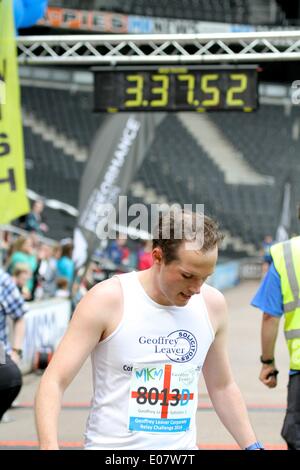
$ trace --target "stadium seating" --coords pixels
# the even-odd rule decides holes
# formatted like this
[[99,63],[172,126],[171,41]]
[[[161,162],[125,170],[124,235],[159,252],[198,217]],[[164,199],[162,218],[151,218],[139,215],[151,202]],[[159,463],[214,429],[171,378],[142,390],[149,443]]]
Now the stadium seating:
[[[279,222],[284,184],[288,179],[292,184],[292,208],[300,201],[300,189],[299,140],[293,140],[292,136],[295,125],[300,125],[300,111],[296,106],[287,111],[281,106],[263,106],[255,113],[221,112],[208,115],[224,135],[258,173],[274,177],[275,185],[227,184],[222,171],[183,125],[175,114],[169,114],[158,127],[154,141],[147,153],[146,158],[134,177],[128,195],[131,202],[155,203],[163,200],[169,203],[192,204],[204,204],[206,213],[216,216],[221,222],[222,227],[244,242],[258,246],[265,235],[270,233],[274,236]],[[68,142],[75,141],[88,153],[88,148],[96,132],[101,126],[105,115],[92,114],[91,96],[87,93],[62,90],[51,90],[46,88],[22,87],[22,101],[24,114],[36,119],[26,122],[24,129],[28,188],[48,198],[56,199],[77,208],[80,178],[84,170],[84,162],[68,151]],[[51,236],[56,237],[63,232],[65,236],[70,235],[65,228],[59,228],[54,210],[48,213]],[[47,139],[47,127],[66,136],[66,144],[60,148],[54,139]],[[74,227],[76,219],[66,215],[67,227]],[[298,231],[294,210],[292,224],[292,231]],[[47,124],[43,131],[35,127],[34,122]],[[134,189],[137,184],[142,190],[137,196]]]
[[[96,115],[91,112],[92,106],[92,98],[90,93],[68,91],[45,88],[22,86],[22,105],[24,114],[35,120],[31,123],[32,119],[24,119],[24,134],[26,173],[28,188],[49,199],[54,199],[69,204],[77,209],[78,203],[78,189],[80,180],[84,167],[84,163],[59,146],[56,139],[64,137],[65,141],[64,145],[67,149],[75,142],[88,153],[88,149],[92,138],[96,131],[100,126],[104,115]],[[46,207],[45,214],[50,229],[49,236],[57,239],[62,238],[71,234],[76,222],[75,218],[67,213],[59,210],[53,210]],[[42,132],[37,128],[44,124],[46,131]],[[54,138],[49,139],[50,133],[53,134],[54,129]]]
[[27,87],[23,87],[22,92],[22,101],[25,109],[30,109],[36,117],[46,122],[50,127],[55,126],[61,132],[71,139],[75,139],[80,145],[88,147],[90,143],[91,135],[93,135],[99,127],[103,116],[99,114],[93,114],[91,110],[93,106],[91,93],[75,92],[56,89],[47,89],[36,87],[31,88]]
[[[78,185],[83,169],[83,163],[74,161],[73,157],[65,155],[63,151],[54,148],[51,142],[47,142],[38,135],[34,134],[30,128],[24,126],[24,138],[26,161],[25,159],[27,185],[29,189],[33,190],[39,195],[69,204],[76,208],[78,204]],[[75,225],[75,218],[64,211],[53,210],[46,206],[45,213],[46,220],[50,230],[48,235],[56,240],[70,235]]]
[[[164,195],[169,201],[184,204],[205,204],[205,212],[216,217],[221,221],[222,227],[234,235],[240,237],[245,243],[253,243],[258,246],[266,233],[275,233],[280,211],[281,193],[272,186],[263,186],[229,185],[224,183],[224,175],[199,146],[174,115],[169,115],[157,131],[157,137],[135,179],[142,182],[146,187],[152,186],[159,196]],[[247,126],[246,115],[242,120],[241,115],[237,113],[238,118]],[[224,121],[230,122],[231,113],[227,117]],[[161,171],[154,171],[159,167]]]
[[[293,232],[299,231],[298,222],[296,218],[296,204],[300,202],[300,190],[299,186],[300,176],[299,153],[299,139],[293,139],[293,126],[300,122],[300,111],[298,107],[293,107],[286,109],[281,106],[261,106],[260,111],[248,115],[246,119],[242,119],[239,113],[230,113],[230,120],[225,113],[211,114],[211,118],[222,130],[225,135],[243,155],[256,170],[263,174],[275,176],[276,186],[265,191],[262,187],[256,187],[255,194],[257,201],[253,201],[258,211],[265,213],[265,220],[270,219],[270,224],[265,227],[272,228],[272,217],[280,211],[283,189],[286,181],[290,181],[292,185],[292,227]],[[274,234],[275,227],[273,221],[273,228],[270,232]],[[242,194],[246,194],[245,187]]]

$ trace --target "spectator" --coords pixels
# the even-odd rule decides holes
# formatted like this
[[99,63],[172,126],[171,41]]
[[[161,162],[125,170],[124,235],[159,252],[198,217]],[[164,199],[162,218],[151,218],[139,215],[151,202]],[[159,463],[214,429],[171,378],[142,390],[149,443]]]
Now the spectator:
[[22,236],[18,238],[15,242],[12,247],[12,254],[8,260],[7,267],[8,273],[12,274],[15,267],[18,263],[26,264],[29,269],[30,269],[31,273],[30,279],[27,282],[27,286],[31,293],[33,292],[33,276],[38,266],[37,258],[33,252],[33,248],[32,241],[30,237],[26,238]]
[[42,284],[45,297],[52,297],[55,295],[56,287],[56,279],[57,265],[57,261],[54,256],[54,249],[48,245],[42,244],[39,250],[38,255],[39,260],[40,260],[38,272],[38,281]]
[[95,262],[90,262],[85,272],[85,268],[81,268],[77,271],[74,282],[72,288],[72,298],[73,310],[81,299],[87,292],[90,289],[96,284],[95,275],[101,273],[101,269],[97,265]]
[[126,239],[121,237],[116,238],[118,239],[112,241],[106,250],[105,254],[106,254],[109,259],[117,266],[123,265],[127,265],[129,262],[129,257],[130,253],[129,249],[126,245]]
[[59,244],[58,244],[54,246],[52,252],[53,250],[53,256],[56,261],[57,263],[57,261],[62,255],[62,246]]
[[152,252],[152,241],[150,240],[145,240],[147,241],[143,241],[143,245],[141,249],[139,250],[138,255],[138,270],[143,270],[147,269],[151,267],[153,263]]
[[0,231],[0,266],[4,266],[7,260],[9,249],[12,243],[12,233],[8,231]]
[[27,282],[31,276],[31,272],[27,265],[26,264],[18,263],[14,268],[12,275],[12,278],[21,294],[25,300],[29,300],[31,298],[31,294],[29,290],[26,286]]
[[75,266],[73,259],[72,261],[73,244],[68,241],[62,245],[62,251],[61,256],[57,261],[57,276],[60,277],[66,278],[68,282],[68,288],[71,289],[72,284],[74,280]]
[[[4,414],[18,395],[22,385],[22,377],[18,366],[22,356],[22,347],[25,329],[24,315],[26,312],[25,302],[12,277],[7,273],[0,269],[0,347],[2,351],[2,357],[0,363],[0,422]],[[13,320],[12,347],[9,341],[7,333],[7,317],[9,317]]]
[[55,293],[55,297],[64,298],[69,298],[70,296],[70,294],[68,286],[68,281],[66,278],[62,277],[63,278],[57,278],[56,282],[56,286],[57,288]]
[[35,232],[40,235],[44,235],[48,230],[48,226],[42,221],[42,213],[44,209],[44,204],[42,200],[38,200],[33,202],[33,204],[31,212],[26,216],[25,223],[25,228],[26,230],[31,232]]
[[41,242],[40,237],[37,233],[32,231],[28,235],[28,237],[31,241],[33,249],[33,251],[37,252],[39,249],[41,245]]

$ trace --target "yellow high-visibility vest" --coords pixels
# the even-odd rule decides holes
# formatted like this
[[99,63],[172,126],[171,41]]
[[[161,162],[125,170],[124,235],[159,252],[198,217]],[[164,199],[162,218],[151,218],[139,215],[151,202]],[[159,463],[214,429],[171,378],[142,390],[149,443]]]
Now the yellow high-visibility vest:
[[300,235],[285,242],[276,244],[271,247],[271,255],[276,269],[280,277],[285,318],[284,329],[285,336],[289,352],[290,360],[290,369],[300,370]]

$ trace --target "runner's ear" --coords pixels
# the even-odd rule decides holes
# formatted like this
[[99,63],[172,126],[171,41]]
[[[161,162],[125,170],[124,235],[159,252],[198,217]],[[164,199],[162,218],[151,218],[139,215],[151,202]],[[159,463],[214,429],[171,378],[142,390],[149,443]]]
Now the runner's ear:
[[155,247],[152,252],[153,256],[154,263],[159,264],[162,262],[163,256],[162,251],[160,247]]

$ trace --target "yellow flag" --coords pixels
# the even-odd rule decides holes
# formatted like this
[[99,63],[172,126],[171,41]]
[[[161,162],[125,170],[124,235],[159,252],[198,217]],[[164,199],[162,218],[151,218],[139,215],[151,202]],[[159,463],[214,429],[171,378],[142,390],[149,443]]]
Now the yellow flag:
[[29,212],[29,205],[26,193],[26,185],[24,163],[24,151],[22,127],[20,104],[20,96],[17,63],[15,33],[11,0],[0,0],[0,223],[5,224],[20,216]]

